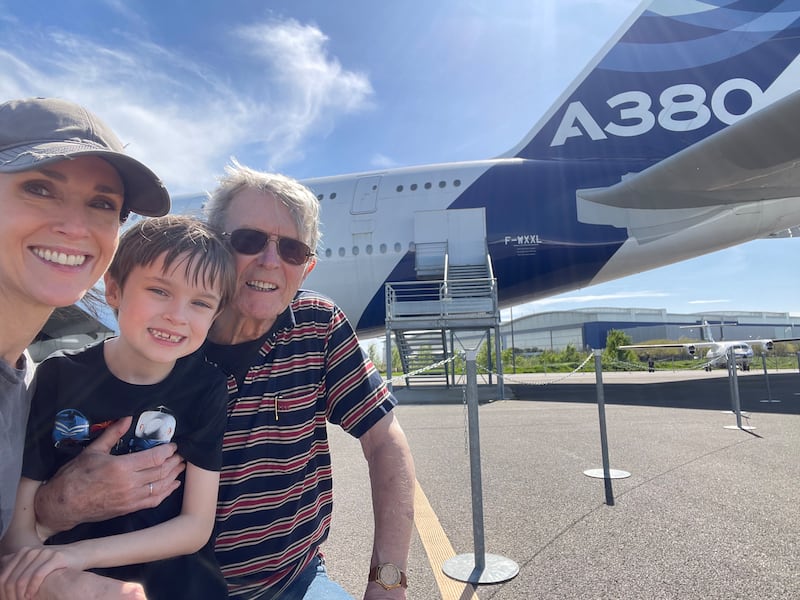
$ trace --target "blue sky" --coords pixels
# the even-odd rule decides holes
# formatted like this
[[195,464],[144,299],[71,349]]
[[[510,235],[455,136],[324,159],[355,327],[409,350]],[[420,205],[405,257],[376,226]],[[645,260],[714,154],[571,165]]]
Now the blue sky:
[[[174,194],[209,190],[231,156],[255,168],[281,171],[298,178],[339,174],[410,165],[496,157],[516,144],[633,10],[639,0],[407,0],[403,1],[257,0],[60,0],[56,2],[0,1],[0,87],[3,99],[30,96],[60,96],[85,104],[113,126],[132,154],[153,167]],[[516,308],[515,314],[596,306],[653,307],[677,312],[765,310],[800,314],[798,278],[794,266],[800,240],[761,240],[681,263]]]

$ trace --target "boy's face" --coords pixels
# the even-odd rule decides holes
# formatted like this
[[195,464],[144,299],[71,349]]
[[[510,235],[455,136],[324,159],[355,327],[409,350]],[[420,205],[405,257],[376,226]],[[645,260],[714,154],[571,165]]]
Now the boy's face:
[[117,310],[120,334],[118,344],[132,352],[134,356],[156,363],[170,363],[197,350],[202,344],[212,323],[218,312],[220,300],[220,289],[206,287],[201,280],[197,285],[186,275],[185,260],[178,258],[166,272],[163,272],[163,254],[152,265],[135,267],[128,276],[122,289],[107,273],[105,278],[106,296],[109,305]]

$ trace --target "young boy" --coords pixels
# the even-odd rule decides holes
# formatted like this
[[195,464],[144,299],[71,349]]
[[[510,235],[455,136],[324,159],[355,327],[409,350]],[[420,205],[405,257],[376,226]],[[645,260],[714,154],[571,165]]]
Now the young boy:
[[[32,597],[47,574],[58,568],[71,567],[142,584],[149,599],[227,598],[226,587],[213,555],[213,533],[227,397],[225,376],[205,361],[200,348],[214,319],[235,291],[235,261],[224,243],[204,223],[192,218],[169,215],[136,223],[123,235],[115,257],[105,277],[106,299],[118,316],[119,336],[78,351],[56,353],[39,365],[28,428],[23,469],[14,517],[3,544],[16,555],[0,574],[0,591],[10,597]],[[43,546],[37,536],[33,502],[36,489],[113,421],[132,416],[131,428],[117,443],[115,453],[128,453],[174,440],[186,462],[185,483],[159,506],[102,522],[85,524],[54,536]]]

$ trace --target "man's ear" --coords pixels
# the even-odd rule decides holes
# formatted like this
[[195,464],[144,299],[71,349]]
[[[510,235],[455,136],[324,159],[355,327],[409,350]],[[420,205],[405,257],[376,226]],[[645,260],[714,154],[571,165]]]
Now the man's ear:
[[312,256],[306,263],[304,269],[304,273],[302,281],[304,282],[308,275],[312,272],[316,265],[316,258]]
[[115,279],[107,272],[104,274],[105,296],[107,304],[116,311],[118,310],[121,298],[121,288]]

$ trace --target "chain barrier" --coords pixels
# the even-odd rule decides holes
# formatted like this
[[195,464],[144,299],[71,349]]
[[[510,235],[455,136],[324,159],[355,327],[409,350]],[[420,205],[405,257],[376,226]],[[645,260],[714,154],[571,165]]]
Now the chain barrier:
[[[576,373],[582,370],[585,365],[592,359],[594,353],[590,353],[577,367],[570,372],[563,374],[563,376],[541,382],[526,382],[526,384],[535,385],[547,385],[560,382],[572,376]],[[480,365],[476,365],[479,370],[487,374],[493,374],[501,381],[505,384],[505,374],[501,375]]]
[[435,363],[426,366],[409,373],[405,373],[394,377],[390,380],[386,379],[384,380],[386,384],[393,384],[402,382],[407,378],[412,377],[424,372],[444,365],[455,360],[459,355],[463,355],[463,353],[457,353],[451,357],[443,359]]
[[[668,367],[666,368],[660,368],[658,362],[654,362],[653,368],[655,371],[696,370],[702,369],[706,370],[712,368],[726,358],[723,356],[712,359],[708,361],[704,361],[696,365],[690,367],[678,369]],[[622,361],[611,361],[609,364],[613,366],[621,367],[621,370],[630,371],[643,371],[648,370],[650,368],[640,363],[633,363]]]
[[[394,376],[391,380],[385,379],[385,383],[390,384],[402,383],[406,379],[455,361],[459,357],[464,358],[465,353],[461,351],[452,356],[410,372]],[[561,382],[581,371],[592,358],[594,353],[590,354],[573,370],[558,377],[541,381],[526,382],[526,385],[536,385],[543,386]],[[650,369],[645,364],[622,361],[610,361],[609,366],[614,367],[618,370],[629,371],[646,371]],[[721,362],[726,357],[718,357],[683,370],[695,370],[712,368]],[[502,375],[481,365],[475,365],[481,374],[494,375],[505,385],[506,374]],[[657,362],[654,369],[658,371],[676,370],[659,368]]]

